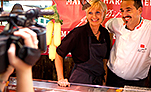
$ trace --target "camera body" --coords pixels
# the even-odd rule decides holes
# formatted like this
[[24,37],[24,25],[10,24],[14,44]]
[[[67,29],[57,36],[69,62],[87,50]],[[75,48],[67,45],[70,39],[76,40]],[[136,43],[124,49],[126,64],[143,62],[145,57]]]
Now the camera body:
[[[22,38],[17,36],[15,36],[14,37],[13,32],[19,30],[18,26],[24,27],[28,27],[29,28],[35,32],[37,33],[37,37],[39,41],[38,46],[40,52],[45,52],[47,48],[46,41],[46,30],[44,26],[37,24],[37,22],[33,19],[40,17],[38,16],[47,15],[51,15],[55,13],[52,11],[46,11],[46,15],[45,13],[40,13],[40,10],[38,9],[31,9],[25,12],[23,10],[20,14],[14,13],[10,13],[9,16],[0,16],[0,21],[6,21],[8,22],[6,26],[4,28],[2,32],[1,34],[0,32],[0,73],[1,73],[5,72],[9,64],[8,55],[7,56],[7,51],[9,48],[11,43],[15,43],[16,47],[16,56],[17,56],[21,59],[26,63],[30,65],[34,65],[36,62],[40,57],[41,53],[38,52],[38,51],[28,47],[24,46],[24,42]],[[36,53],[38,54],[33,56],[32,55]],[[29,62],[29,59],[31,59],[32,62]],[[34,28],[31,27],[34,26]]]

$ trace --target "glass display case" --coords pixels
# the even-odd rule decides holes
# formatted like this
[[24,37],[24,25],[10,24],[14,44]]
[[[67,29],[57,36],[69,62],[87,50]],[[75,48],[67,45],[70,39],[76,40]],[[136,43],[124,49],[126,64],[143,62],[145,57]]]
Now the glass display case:
[[[97,85],[82,84],[78,83],[71,83],[71,86],[69,87],[62,87],[58,86],[57,81],[45,80],[37,79],[33,79],[33,84],[35,92],[122,92],[123,90],[123,88],[110,87]],[[7,92],[15,92],[16,88],[16,84],[17,82],[15,77],[11,77],[9,80],[9,83],[7,87]]]
[[[37,79],[33,79],[33,85],[35,92],[151,92],[151,88],[139,87],[133,86],[129,86],[125,85],[124,88],[114,87],[105,86],[95,85],[85,84],[75,83],[71,83],[71,86],[69,87],[62,87],[58,86],[57,81],[45,80]],[[7,91],[5,92],[16,92],[16,84],[17,82],[15,77],[11,77],[9,80],[9,83],[5,90]]]

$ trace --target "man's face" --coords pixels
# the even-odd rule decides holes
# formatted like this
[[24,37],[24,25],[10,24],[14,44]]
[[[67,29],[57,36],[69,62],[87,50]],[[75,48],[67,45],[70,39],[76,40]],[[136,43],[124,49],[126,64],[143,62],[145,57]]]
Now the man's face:
[[140,16],[142,12],[142,7],[139,7],[139,9],[136,9],[134,5],[134,1],[132,0],[125,0],[127,1],[122,1],[120,11],[121,9],[121,14],[123,15],[121,15],[123,20],[126,24],[128,29],[133,30],[134,30],[135,27],[139,24],[140,20]]

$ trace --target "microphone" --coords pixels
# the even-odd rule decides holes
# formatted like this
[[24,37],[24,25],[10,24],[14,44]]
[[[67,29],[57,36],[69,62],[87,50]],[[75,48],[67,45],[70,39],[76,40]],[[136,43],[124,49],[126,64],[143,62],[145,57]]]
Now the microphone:
[[28,18],[30,18],[37,17],[35,18],[45,15],[53,15],[54,13],[54,11],[52,10],[45,10],[35,9],[31,9],[25,12],[25,16]]
[[54,13],[54,11],[52,10],[40,10],[39,14],[42,15],[53,15]]

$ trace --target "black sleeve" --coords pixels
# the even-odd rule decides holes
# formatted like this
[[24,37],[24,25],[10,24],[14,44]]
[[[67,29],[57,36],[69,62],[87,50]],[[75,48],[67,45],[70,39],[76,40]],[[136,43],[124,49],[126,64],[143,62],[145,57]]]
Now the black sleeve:
[[77,39],[76,34],[76,33],[74,29],[71,31],[69,31],[71,32],[67,34],[67,36],[62,39],[61,43],[58,47],[56,51],[60,56],[64,58],[68,53],[72,51],[72,49],[74,49],[76,42],[76,37]]

